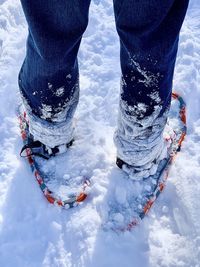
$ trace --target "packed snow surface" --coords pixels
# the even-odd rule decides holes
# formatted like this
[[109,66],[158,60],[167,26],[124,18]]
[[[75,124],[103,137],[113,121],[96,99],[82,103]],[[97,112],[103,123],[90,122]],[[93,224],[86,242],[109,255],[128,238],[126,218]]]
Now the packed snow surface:
[[[19,157],[19,152],[22,145],[15,112],[18,96],[17,76],[25,54],[25,43],[27,32],[27,27],[19,0],[0,0],[0,149],[0,267],[111,267],[200,267],[200,259],[200,124],[200,1],[192,0],[182,29],[174,79],[174,89],[183,96],[187,103],[188,134],[182,150],[172,168],[166,189],[156,202],[151,211],[141,224],[131,232],[118,234],[110,230],[104,231],[100,225],[107,215],[107,204],[112,195],[120,205],[126,201],[127,192],[122,172],[115,165],[116,150],[113,143],[113,135],[116,127],[120,80],[119,49],[118,37],[115,29],[112,2],[107,0],[93,1],[90,10],[90,23],[84,36],[79,54],[81,91],[80,101],[76,115],[77,120],[75,144],[68,154],[66,163],[56,167],[66,179],[82,176],[90,176],[92,184],[90,195],[84,204],[71,210],[64,211],[47,203],[32,175],[25,161]],[[120,213],[115,215],[117,222],[124,219]],[[62,95],[62,87],[57,93]]]

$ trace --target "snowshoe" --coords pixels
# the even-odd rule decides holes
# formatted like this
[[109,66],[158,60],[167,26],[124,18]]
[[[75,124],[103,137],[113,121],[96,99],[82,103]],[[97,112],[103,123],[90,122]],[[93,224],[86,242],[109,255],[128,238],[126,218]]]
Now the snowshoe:
[[56,169],[59,169],[59,161],[63,160],[61,152],[62,153],[68,149],[72,146],[74,139],[69,143],[62,146],[51,148],[47,147],[39,141],[35,141],[33,137],[29,131],[29,123],[27,114],[23,111],[19,111],[18,116],[21,133],[21,135],[24,145],[20,153],[21,157],[26,157],[29,164],[32,172],[42,191],[47,200],[52,204],[68,209],[76,206],[81,203],[86,199],[89,189],[90,181],[86,178],[81,176],[75,177],[71,177],[68,174],[63,177],[58,177],[56,173]]

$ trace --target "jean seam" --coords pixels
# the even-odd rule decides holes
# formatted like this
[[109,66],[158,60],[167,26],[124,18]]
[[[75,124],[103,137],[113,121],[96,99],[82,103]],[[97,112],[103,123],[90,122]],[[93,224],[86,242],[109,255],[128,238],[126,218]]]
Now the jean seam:
[[123,1],[118,12],[118,14],[116,14],[116,20],[119,18],[122,12],[123,8],[125,4],[125,0],[123,0]]

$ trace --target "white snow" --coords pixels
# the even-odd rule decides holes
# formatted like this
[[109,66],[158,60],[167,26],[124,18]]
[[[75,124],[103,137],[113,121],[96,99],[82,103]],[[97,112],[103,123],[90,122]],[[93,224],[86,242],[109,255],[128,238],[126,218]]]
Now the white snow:
[[[18,0],[0,0],[0,152],[0,267],[7,267],[119,267],[200,267],[200,161],[200,86],[200,0],[191,0],[190,7],[181,33],[179,50],[174,79],[174,89],[182,94],[187,103],[188,131],[187,138],[172,170],[165,190],[156,202],[150,213],[134,231],[121,234],[102,230],[101,224],[107,215],[107,199],[117,196],[118,203],[124,204],[129,193],[124,190],[125,181],[120,172],[115,166],[115,156],[116,150],[113,143],[113,134],[116,127],[120,77],[118,36],[115,30],[112,1],[104,0],[96,0],[92,2],[90,12],[90,23],[84,36],[79,55],[81,88],[80,103],[76,114],[78,118],[76,130],[76,141],[67,157],[66,163],[62,162],[60,171],[66,179],[83,175],[91,177],[92,187],[88,199],[83,205],[72,210],[63,211],[47,203],[33,177],[25,161],[19,157],[19,152],[22,145],[15,113],[18,91],[17,76],[25,54],[25,43],[27,31],[26,23]],[[120,223],[125,218],[120,214],[115,214],[115,220]]]

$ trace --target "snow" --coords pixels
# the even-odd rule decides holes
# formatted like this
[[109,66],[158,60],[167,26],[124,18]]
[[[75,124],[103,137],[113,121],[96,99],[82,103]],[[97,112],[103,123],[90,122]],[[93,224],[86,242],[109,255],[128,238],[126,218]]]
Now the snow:
[[[174,87],[176,91],[182,94],[187,103],[188,131],[187,138],[172,170],[165,190],[156,202],[150,213],[134,231],[121,234],[117,234],[109,230],[103,231],[101,224],[107,215],[107,200],[116,196],[118,203],[124,204],[129,194],[124,190],[125,181],[121,176],[121,171],[115,167],[115,156],[116,150],[113,143],[113,135],[116,127],[120,77],[118,36],[115,29],[112,5],[112,1],[104,0],[96,0],[92,2],[90,12],[90,23],[84,36],[79,55],[81,89],[80,102],[76,114],[77,120],[75,144],[67,158],[66,164],[62,162],[61,171],[66,179],[77,176],[83,175],[91,177],[92,185],[91,191],[87,201],[81,206],[70,210],[64,211],[52,206],[46,202],[25,161],[18,156],[22,144],[15,114],[18,90],[17,77],[25,52],[25,42],[27,31],[26,25],[19,1],[15,0],[0,0],[0,136],[1,140],[0,149],[0,266],[5,267],[108,267],[112,266],[137,267],[200,267],[200,207],[199,203],[200,187],[200,111],[199,107],[200,95],[200,1],[192,0],[187,15],[181,34],[179,50],[174,80]],[[124,218],[119,214],[115,214],[115,220],[121,222]],[[64,164],[68,171],[64,171]]]

